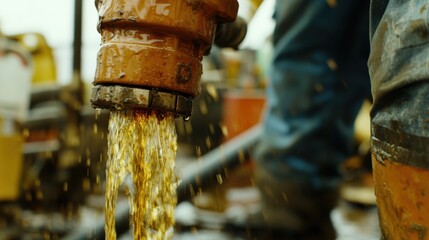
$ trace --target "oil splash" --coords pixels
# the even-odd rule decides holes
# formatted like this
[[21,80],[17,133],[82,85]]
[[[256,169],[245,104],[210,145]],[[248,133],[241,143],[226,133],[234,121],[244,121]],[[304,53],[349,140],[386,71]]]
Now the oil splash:
[[130,203],[131,222],[133,229],[134,239],[143,239],[158,240],[171,239],[173,235],[174,217],[174,209],[177,203],[176,189],[178,183],[175,171],[175,159],[177,147],[177,140],[174,122],[174,116],[168,114],[161,116],[154,112],[149,112],[133,110],[122,110],[120,111],[112,111],[109,122],[108,151],[106,194],[105,217],[106,215],[105,233],[108,240],[116,239],[115,224],[115,211],[119,188],[126,178],[132,179],[132,184],[126,185]]

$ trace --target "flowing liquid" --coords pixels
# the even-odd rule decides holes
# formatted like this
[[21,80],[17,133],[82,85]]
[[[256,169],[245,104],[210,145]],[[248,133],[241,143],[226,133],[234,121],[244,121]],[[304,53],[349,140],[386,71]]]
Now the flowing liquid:
[[128,191],[134,239],[143,239],[158,240],[171,239],[173,235],[174,217],[174,209],[177,203],[176,189],[178,184],[175,172],[175,161],[177,142],[173,115],[158,116],[155,112],[148,112],[133,110],[125,110],[121,111],[112,111],[109,122],[107,175],[105,215],[105,226],[106,240],[116,239],[115,224],[115,211],[119,187],[127,179],[126,187]]

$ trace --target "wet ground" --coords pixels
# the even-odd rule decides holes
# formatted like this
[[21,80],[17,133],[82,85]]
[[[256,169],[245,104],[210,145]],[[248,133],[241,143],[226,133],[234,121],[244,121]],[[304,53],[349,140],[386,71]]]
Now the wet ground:
[[[373,206],[363,206],[351,205],[342,201],[332,212],[331,217],[337,232],[337,240],[380,240],[380,233],[378,225],[377,209]],[[267,240],[267,238],[257,234],[245,233],[232,229],[226,230],[216,229],[216,224],[213,224],[213,216],[209,216],[207,221],[212,222],[211,226],[207,223],[207,228],[201,227],[188,228],[183,232],[176,231],[173,240],[244,240],[253,239],[251,240],[262,239]],[[121,240],[132,240],[133,238],[129,233],[118,238]]]
[[[229,176],[229,180],[215,190],[207,191],[200,195],[200,199],[194,197],[194,203],[186,202],[182,202],[177,206],[175,214],[177,224],[175,234],[173,240],[217,240],[221,239],[230,240],[257,240],[261,239],[266,240],[279,238],[268,238],[264,231],[248,229],[244,231],[241,229],[235,229],[224,223],[232,218],[243,221],[244,216],[250,212],[257,211],[259,196],[258,192],[255,188],[251,186],[251,168],[243,167],[235,171]],[[337,233],[337,240],[380,240],[377,210],[372,188],[365,187],[364,190],[357,188],[353,184],[349,185],[345,184],[342,189],[342,197],[337,206],[331,213],[331,218]],[[178,170],[188,163],[183,157],[177,163]],[[121,236],[120,240],[129,240],[133,239],[130,233]],[[350,202],[350,199],[355,199],[359,199],[360,203]],[[365,179],[364,183],[373,177],[369,174]],[[297,240],[296,238],[280,239],[285,240]],[[360,184],[359,186],[368,185],[372,184]],[[195,205],[199,205],[198,209]]]
[[[251,188],[244,189],[237,189],[228,194],[230,200],[236,201],[233,207],[228,207],[222,212],[198,208],[188,202],[183,202],[177,206],[175,213],[177,224],[175,234],[173,240],[248,240],[255,240],[259,239],[268,240],[264,232],[252,230],[235,229],[225,224],[226,219],[231,219],[231,215],[240,221],[240,216],[244,216],[244,212],[250,212],[256,209],[255,190]],[[88,199],[87,204],[80,209],[80,219],[66,224],[59,214],[30,214],[25,212],[21,212],[23,219],[27,219],[26,231],[19,231],[19,228],[12,228],[11,226],[4,228],[0,227],[0,239],[47,239],[40,235],[35,234],[38,232],[44,232],[40,229],[45,229],[50,232],[58,228],[58,233],[64,230],[73,231],[84,228],[92,228],[103,220],[104,195],[101,194]],[[378,223],[377,208],[373,205],[352,204],[342,199],[331,214],[331,218],[337,233],[337,240],[380,240],[380,234]],[[129,203],[126,197],[122,197],[118,204],[118,208],[122,208]],[[133,238],[130,232],[122,235],[117,239],[126,240],[132,240]],[[237,198],[246,199],[238,204]],[[42,228],[45,225],[50,228]],[[10,237],[12,236],[19,236],[18,238]],[[288,239],[296,240],[294,237]],[[62,239],[60,238],[49,238],[52,239]]]
[[[229,185],[226,183],[226,192],[220,194],[225,200],[224,206],[219,207],[223,209],[221,213],[214,211],[218,205],[213,206],[213,203],[206,199],[202,204],[194,199],[194,203],[204,207],[195,208],[194,205],[186,202],[179,205],[176,209],[176,217],[177,225],[194,226],[192,227],[177,228],[174,240],[211,240],[224,239],[229,240],[260,239],[269,240],[266,237],[248,232],[236,231],[232,228],[225,228],[223,223],[233,215],[236,220],[250,212],[256,211],[258,205],[259,197],[258,191],[242,179],[251,178],[251,168],[246,170],[244,166],[243,169],[236,171],[230,176],[229,181],[236,182]],[[373,193],[372,180],[372,175],[368,171],[360,177],[358,182],[346,182],[342,185],[341,192],[341,198],[337,206],[331,213],[331,218],[337,233],[337,240],[380,240],[380,234],[377,211],[375,204],[375,197]],[[122,238],[125,240],[133,238],[127,237]],[[210,194],[213,199],[213,190]],[[215,197],[215,203],[219,202]],[[212,211],[203,210],[208,208]]]
[[[380,232],[378,224],[378,218],[376,206],[359,205],[351,204],[344,201],[341,201],[331,214],[331,218],[337,233],[337,240],[380,240]],[[201,240],[199,239],[211,240],[224,239],[228,240],[263,239],[267,239],[257,234],[234,232],[234,229],[222,230],[198,228],[193,229],[189,229],[185,232],[176,232],[174,240]],[[213,215],[206,221],[211,221],[213,226]]]

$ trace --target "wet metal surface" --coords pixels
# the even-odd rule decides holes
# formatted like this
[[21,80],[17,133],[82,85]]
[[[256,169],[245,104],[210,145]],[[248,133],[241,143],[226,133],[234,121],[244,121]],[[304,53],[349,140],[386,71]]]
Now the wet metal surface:
[[130,87],[118,86],[120,85],[111,86],[97,85],[92,90],[91,102],[93,107],[98,108],[105,108],[119,110],[127,108],[143,108],[154,109],[162,111],[172,112],[180,116],[187,117],[191,115],[192,109],[192,102],[193,98],[177,94],[153,90]]

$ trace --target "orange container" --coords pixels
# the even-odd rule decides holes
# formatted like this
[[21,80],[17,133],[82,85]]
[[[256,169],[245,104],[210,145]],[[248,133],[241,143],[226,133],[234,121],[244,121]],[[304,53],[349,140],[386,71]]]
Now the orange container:
[[394,162],[384,158],[383,162],[377,161],[373,161],[373,169],[374,173],[375,189],[379,211],[380,225],[383,231],[385,239],[394,240],[396,239],[419,240],[429,239],[428,231],[429,223],[429,170],[400,164]]
[[223,112],[222,121],[226,129],[224,131],[225,137],[224,141],[227,141],[235,137],[261,122],[263,116],[263,112],[265,105],[265,90],[233,90],[226,93],[223,99]]

